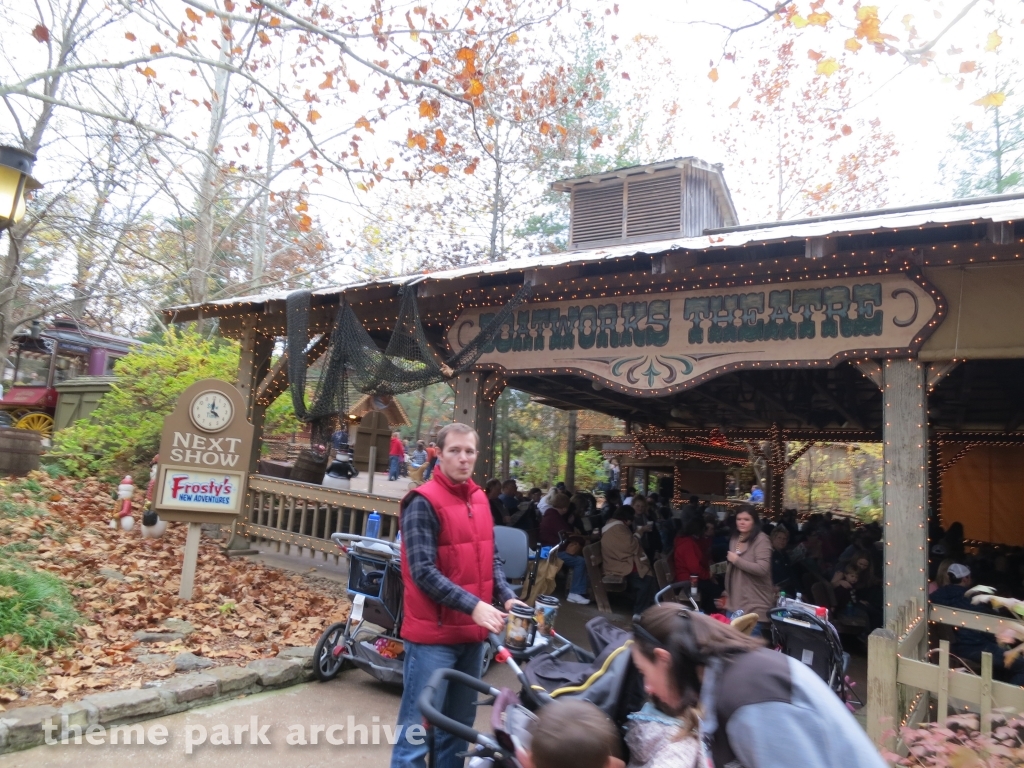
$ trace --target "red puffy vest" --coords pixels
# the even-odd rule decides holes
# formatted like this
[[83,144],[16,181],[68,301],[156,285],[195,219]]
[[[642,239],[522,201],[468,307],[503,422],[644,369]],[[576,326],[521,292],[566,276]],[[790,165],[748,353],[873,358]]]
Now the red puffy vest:
[[[423,496],[431,505],[439,521],[438,546],[436,564],[441,573],[454,583],[490,605],[493,595],[494,531],[487,496],[471,479],[456,485],[438,470],[430,480],[409,493],[402,502],[403,510],[416,493]],[[402,638],[416,643],[449,645],[484,641],[488,630],[475,624],[471,616],[436,603],[420,590],[412,578],[403,542],[402,568],[404,591]]]

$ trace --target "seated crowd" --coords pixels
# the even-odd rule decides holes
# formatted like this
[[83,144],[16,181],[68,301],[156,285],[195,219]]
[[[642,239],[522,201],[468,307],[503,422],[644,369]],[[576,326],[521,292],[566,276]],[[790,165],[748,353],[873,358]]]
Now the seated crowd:
[[[760,520],[754,506],[732,506],[724,519],[695,495],[679,510],[655,493],[643,494],[630,487],[624,497],[615,487],[605,492],[603,501],[586,492],[570,493],[562,483],[521,491],[515,480],[492,480],[485,486],[495,524],[524,529],[533,548],[560,545],[556,555],[566,564],[569,602],[588,604],[592,593],[583,547],[600,542],[602,582],[624,586],[632,597],[634,614],[651,605],[658,588],[654,564],[664,558],[673,581],[695,580],[702,612],[757,613],[760,619],[754,634],[768,632],[767,614],[782,594],[829,608],[830,620],[846,634],[856,635],[864,644],[869,633],[883,624],[882,529],[879,523],[862,524],[843,515],[813,514],[800,520],[796,510],[787,509],[777,521]],[[962,526],[955,522],[946,532],[933,523],[930,532],[930,598],[933,603],[975,612],[990,610],[984,605],[974,605],[966,592],[975,584],[990,586],[1001,596],[1024,599],[1024,548],[1005,551],[983,546],[970,558],[965,553]],[[992,634],[962,628],[951,630],[952,655],[976,667],[985,651],[993,653],[996,678],[1024,685],[1024,655],[1004,664],[1004,652]]]
[[[623,497],[615,487],[607,491],[602,502],[587,492],[569,493],[562,483],[521,491],[514,480],[493,479],[485,485],[495,523],[524,529],[533,547],[561,546],[557,556],[566,564],[569,577],[569,602],[587,603],[590,584],[582,547],[599,541],[604,583],[624,584],[632,596],[635,613],[650,605],[658,588],[653,565],[663,557],[677,582],[696,576],[702,611],[758,612],[765,631],[767,612],[782,592],[822,603],[857,626],[863,636],[882,624],[881,531],[879,524],[861,525],[846,517],[815,514],[798,523],[796,510],[787,510],[778,522],[760,521],[753,507],[737,507],[723,520],[695,495],[680,509],[672,509],[670,499],[629,489]],[[712,564],[726,562],[725,574],[712,575]]]

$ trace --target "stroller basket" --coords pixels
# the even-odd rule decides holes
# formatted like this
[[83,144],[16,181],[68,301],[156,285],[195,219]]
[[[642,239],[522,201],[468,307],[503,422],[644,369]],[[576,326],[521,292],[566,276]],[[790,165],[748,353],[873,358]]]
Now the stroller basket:
[[[352,651],[352,655],[348,657],[352,663],[378,680],[385,683],[401,684],[403,679],[404,650],[399,658],[391,658],[380,653],[371,641],[363,640],[354,644]],[[399,643],[402,641],[391,639],[391,643]]]
[[395,561],[386,561],[350,551],[348,556],[349,566],[349,577],[348,590],[351,595],[364,595],[366,599],[364,603],[363,616],[366,621],[390,630],[398,623],[402,600],[401,566]]

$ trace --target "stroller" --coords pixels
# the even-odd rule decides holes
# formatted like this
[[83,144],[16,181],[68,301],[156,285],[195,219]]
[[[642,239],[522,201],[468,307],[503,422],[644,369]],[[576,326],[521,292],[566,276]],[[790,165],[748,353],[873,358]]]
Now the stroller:
[[386,683],[402,683],[404,647],[400,636],[403,587],[400,563],[400,545],[389,541],[356,535],[335,533],[332,538],[346,554],[349,567],[347,593],[353,603],[347,620],[330,625],[321,636],[314,650],[314,673],[318,679],[325,682],[334,678],[348,662]]
[[795,600],[786,600],[782,605],[768,611],[772,630],[772,641],[781,652],[807,665],[837,694],[844,703],[861,702],[853,691],[846,674],[851,654],[844,651],[837,630],[821,613],[819,607]]
[[[349,567],[347,593],[352,603],[348,619],[332,624],[323,632],[314,649],[314,673],[318,680],[326,682],[334,678],[348,664],[358,667],[383,683],[402,684],[404,671],[404,644],[400,636],[402,619],[403,587],[400,559],[402,546],[398,543],[359,535],[336,533],[330,536],[346,555]],[[489,646],[484,659],[483,672],[489,668],[492,655]]]
[[[495,635],[490,636],[490,644],[495,650],[495,660],[510,666],[522,687],[518,695],[507,689],[499,690],[480,680],[451,669],[437,670],[419,698],[419,707],[431,729],[431,745],[434,727],[470,742],[471,767],[520,768],[514,750],[529,747],[529,726],[535,719],[533,713],[555,699],[570,698],[590,701],[601,709],[620,727],[624,726],[628,715],[640,709],[645,701],[642,678],[633,665],[629,649],[632,642],[629,632],[613,625],[603,616],[588,621],[586,628],[593,654],[566,641],[552,650],[538,653],[522,669]],[[443,692],[448,684],[466,686],[486,696],[478,705],[492,705],[492,735],[483,734],[448,717],[443,712]],[[560,660],[570,650],[577,656],[577,662]]]

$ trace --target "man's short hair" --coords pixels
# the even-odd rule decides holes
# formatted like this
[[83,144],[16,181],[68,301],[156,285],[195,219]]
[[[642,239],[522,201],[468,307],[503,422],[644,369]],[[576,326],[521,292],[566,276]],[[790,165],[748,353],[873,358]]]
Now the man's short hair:
[[438,449],[443,451],[446,439],[451,434],[472,434],[474,438],[476,445],[479,446],[479,436],[475,429],[465,423],[454,422],[443,427],[439,432],[437,436],[437,445]]
[[537,721],[532,726],[530,752],[535,768],[604,768],[610,757],[621,757],[621,740],[613,723],[594,703],[577,700],[556,700],[544,706],[539,712]]
[[510,487],[514,490],[518,490],[518,486],[516,481],[511,479],[506,479],[502,484],[503,489]]
[[496,478],[492,478],[487,481],[485,488],[486,493],[490,494],[493,490],[502,488],[502,484],[500,480]]

